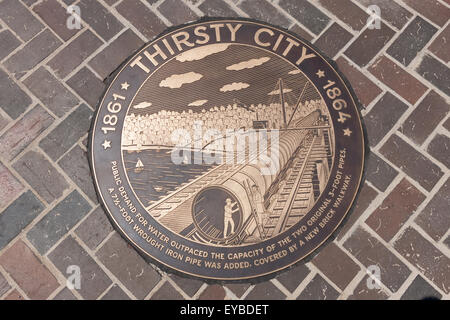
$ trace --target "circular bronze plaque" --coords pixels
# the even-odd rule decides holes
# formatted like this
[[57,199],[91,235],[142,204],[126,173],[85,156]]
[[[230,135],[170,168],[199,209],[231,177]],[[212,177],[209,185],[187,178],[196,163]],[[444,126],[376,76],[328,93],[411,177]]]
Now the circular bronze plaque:
[[314,251],[332,234],[343,220],[353,203],[361,182],[365,148],[361,120],[351,90],[332,64],[305,41],[288,32],[266,24],[244,20],[215,20],[196,23],[176,29],[157,38],[128,60],[115,76],[104,95],[95,118],[91,136],[91,164],[99,197],[114,224],[140,253],[182,273],[205,278],[225,280],[253,278],[275,272],[294,264]]

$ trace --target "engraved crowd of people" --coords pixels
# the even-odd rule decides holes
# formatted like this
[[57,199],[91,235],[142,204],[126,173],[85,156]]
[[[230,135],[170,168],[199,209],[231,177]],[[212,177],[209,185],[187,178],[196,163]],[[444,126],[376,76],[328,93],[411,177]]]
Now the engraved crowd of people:
[[[284,124],[284,120],[280,105],[275,103],[268,106],[262,104],[252,105],[248,108],[240,107],[237,104],[210,108],[209,110],[203,109],[199,112],[195,112],[191,109],[181,112],[175,111],[161,110],[157,113],[141,115],[132,113],[125,118],[122,146],[136,146],[137,150],[144,146],[155,145],[172,146],[171,136],[173,131],[179,129],[184,129],[188,131],[191,137],[194,137],[194,124],[197,120],[202,122],[202,128],[203,132],[212,129],[217,130],[223,134],[229,129],[242,129],[247,130],[253,128],[253,120],[267,121],[267,129],[280,129]],[[294,121],[305,116],[315,109],[323,109],[322,100],[315,100],[306,102],[298,108],[293,118]],[[289,120],[293,112],[293,107],[286,107],[286,118]]]

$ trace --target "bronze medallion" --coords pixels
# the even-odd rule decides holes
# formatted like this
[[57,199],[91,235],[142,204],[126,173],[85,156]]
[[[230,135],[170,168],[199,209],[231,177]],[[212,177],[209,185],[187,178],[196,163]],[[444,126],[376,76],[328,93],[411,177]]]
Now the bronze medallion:
[[284,30],[263,23],[245,20],[216,20],[196,23],[178,28],[162,35],[147,45],[127,61],[116,74],[100,103],[91,132],[91,164],[99,197],[112,221],[121,233],[141,254],[182,273],[204,278],[223,280],[247,279],[269,274],[290,266],[312,253],[336,230],[352,206],[362,180],[365,145],[361,121],[354,96],[342,76],[330,62],[307,42]]

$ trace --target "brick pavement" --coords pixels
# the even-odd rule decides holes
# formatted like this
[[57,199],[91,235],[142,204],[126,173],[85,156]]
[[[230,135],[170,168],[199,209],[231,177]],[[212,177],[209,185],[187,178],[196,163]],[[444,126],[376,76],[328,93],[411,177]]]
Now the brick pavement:
[[[429,296],[445,299],[450,298],[450,201],[449,196],[450,122],[449,115],[450,73],[449,64],[450,0],[97,0],[0,0],[0,299],[359,299],[419,299]],[[314,43],[336,61],[353,86],[362,104],[372,154],[368,162],[367,178],[354,211],[336,239],[309,262],[300,264],[271,280],[255,284],[245,283],[218,285],[168,274],[145,262],[111,227],[96,198],[86,157],[87,133],[96,104],[105,87],[104,80],[131,53],[168,27],[197,19],[203,16],[248,17],[263,20],[289,29]],[[72,262],[80,265],[82,277],[81,290],[70,290],[65,286],[66,268]],[[66,29],[66,6],[76,3],[81,9],[82,25],[80,30]],[[368,30],[366,7],[373,4],[381,8],[381,29]],[[378,265],[381,271],[381,288],[368,289],[366,267]]]

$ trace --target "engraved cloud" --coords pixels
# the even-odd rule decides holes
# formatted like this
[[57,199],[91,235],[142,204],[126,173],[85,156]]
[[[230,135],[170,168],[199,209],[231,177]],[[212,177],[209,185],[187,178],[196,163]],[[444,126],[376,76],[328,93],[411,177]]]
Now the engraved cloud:
[[133,106],[134,109],[141,109],[146,108],[152,106],[152,103],[148,102],[142,102],[138,104]]
[[190,106],[201,106],[208,102],[208,100],[198,100],[194,101],[187,105]]
[[203,77],[203,75],[195,72],[187,72],[189,73],[179,74],[174,74],[165,79],[160,82],[159,86],[162,87],[167,87],[172,89],[176,88],[180,88],[182,85],[195,82],[199,80]]
[[248,83],[238,82],[233,82],[232,84],[228,84],[221,87],[220,90],[221,92],[236,91],[244,89],[249,87],[250,86]]
[[208,45],[192,49],[185,52],[184,52],[176,57],[176,60],[182,62],[200,60],[210,55],[224,51],[231,45],[229,44],[210,44],[212,45]]
[[256,58],[245,61],[240,62],[226,67],[226,71],[227,70],[237,71],[245,69],[250,69],[261,65],[270,60],[270,58],[268,57],[263,57],[259,58]]

